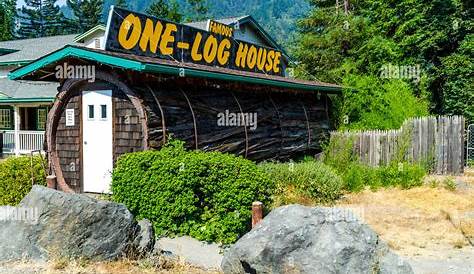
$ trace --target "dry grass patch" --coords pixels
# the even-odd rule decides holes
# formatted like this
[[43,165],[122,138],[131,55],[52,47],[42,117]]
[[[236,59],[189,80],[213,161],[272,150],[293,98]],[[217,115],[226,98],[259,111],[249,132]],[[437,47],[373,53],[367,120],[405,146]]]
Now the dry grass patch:
[[45,274],[87,274],[91,273],[98,274],[154,274],[217,274],[221,272],[215,271],[208,271],[193,267],[182,262],[172,262],[159,259],[155,260],[128,260],[126,259],[117,261],[105,262],[93,262],[82,260],[70,260],[59,258],[46,263],[38,262],[19,262],[0,264],[0,273],[5,273],[1,270],[8,270],[18,272],[32,273]]
[[[355,194],[348,194],[342,200],[338,202],[338,206],[344,206],[354,208],[361,213],[362,217],[390,246],[401,254],[409,256],[420,255],[442,249],[464,248],[470,245],[468,238],[474,235],[473,224],[474,202],[474,185],[467,190],[450,190],[440,185],[435,187],[427,185],[406,190],[396,188],[386,189],[381,189],[375,192],[368,190]],[[458,178],[466,182],[472,180],[469,178]]]

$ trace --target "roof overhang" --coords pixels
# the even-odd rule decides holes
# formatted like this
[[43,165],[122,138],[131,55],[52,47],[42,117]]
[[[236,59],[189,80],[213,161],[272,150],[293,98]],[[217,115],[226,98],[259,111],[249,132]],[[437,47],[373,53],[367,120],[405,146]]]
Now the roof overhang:
[[50,103],[54,102],[55,98],[44,97],[42,98],[20,98],[2,97],[4,98],[0,98],[0,104],[12,104],[16,103],[20,104],[29,103]]
[[43,77],[34,74],[40,72],[44,68],[58,63],[68,58],[73,58],[91,61],[117,68],[145,73],[174,75],[178,76],[182,74],[184,68],[186,77],[206,78],[219,80],[240,82],[254,84],[266,85],[283,88],[314,91],[322,91],[330,93],[338,93],[342,90],[340,86],[331,84],[315,82],[296,80],[284,77],[272,76],[249,72],[234,71],[229,69],[225,69],[193,64],[181,63],[149,57],[139,57],[135,55],[114,53],[106,51],[97,50],[69,45],[61,49],[44,56],[22,67],[16,69],[9,73],[9,78],[13,80],[20,79],[43,80]]
[[107,28],[103,25],[98,25],[96,26],[84,33],[78,35],[74,38],[73,42],[84,42],[88,37],[92,36],[96,33],[105,33],[106,29]]

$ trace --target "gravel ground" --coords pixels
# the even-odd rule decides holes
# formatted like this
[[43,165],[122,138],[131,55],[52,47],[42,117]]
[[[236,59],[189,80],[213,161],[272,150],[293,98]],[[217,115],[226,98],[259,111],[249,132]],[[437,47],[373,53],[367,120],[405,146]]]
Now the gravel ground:
[[456,250],[438,251],[436,255],[427,257],[418,256],[406,258],[411,265],[415,273],[416,274],[474,274],[474,247],[466,247]]

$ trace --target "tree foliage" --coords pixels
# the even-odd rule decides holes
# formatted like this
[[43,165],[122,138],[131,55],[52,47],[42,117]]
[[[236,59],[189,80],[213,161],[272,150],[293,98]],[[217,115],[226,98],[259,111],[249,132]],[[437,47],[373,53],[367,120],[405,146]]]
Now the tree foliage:
[[22,8],[19,17],[20,26],[18,32],[18,36],[25,38],[32,38],[63,34],[67,32],[65,25],[65,18],[58,5],[56,4],[57,0],[26,0],[25,4]]
[[126,0],[117,0],[114,5],[115,6],[121,8],[127,9],[128,8],[128,4],[127,4]]
[[190,21],[195,20],[199,20],[207,18],[208,8],[207,4],[205,0],[183,0],[179,2],[175,0],[156,0],[150,4],[150,6],[146,9],[146,13],[161,18],[168,19],[175,22]]
[[[413,104],[409,102],[423,102],[426,98],[430,102],[429,109],[436,114],[462,114],[471,119],[473,111],[472,100],[472,42],[468,42],[472,29],[472,8],[467,7],[467,3],[453,0],[397,0],[379,1],[359,0],[351,2],[347,15],[340,6],[337,10],[334,1],[311,0],[312,11],[298,23],[298,41],[293,49],[294,54],[299,62],[296,72],[297,76],[349,85],[356,85],[362,94],[371,89],[371,97],[359,98],[357,102],[374,109],[356,108],[355,104],[345,103],[346,108],[341,109],[340,118],[349,115],[349,123],[355,123],[357,128],[364,127],[385,128],[391,125],[397,128],[401,112],[407,118],[424,112],[425,103]],[[406,106],[390,99],[392,90],[404,91],[404,99],[414,110],[407,111]],[[393,66],[401,70],[387,79],[382,78],[383,70],[388,66]],[[405,67],[413,69],[417,68],[417,77],[405,77],[401,72]],[[353,99],[354,92],[353,86],[349,86],[343,97]],[[370,111],[372,120],[365,123],[360,119],[370,119],[358,111]],[[386,109],[392,109],[390,115],[386,113]],[[387,108],[388,103],[395,104]],[[380,115],[374,121],[374,115]],[[354,106],[348,110],[347,105]]]
[[103,22],[102,17],[103,4],[103,0],[67,0],[67,5],[73,12],[73,18],[69,19],[70,26],[74,28],[74,33],[81,33],[85,32],[90,29]]
[[17,3],[13,0],[4,0],[0,1],[0,41],[2,41],[9,40],[13,38],[13,27],[14,19],[16,15],[15,4]]
[[172,1],[168,3],[163,0],[156,0],[150,5],[146,11],[149,15],[155,16],[161,18],[168,19],[175,22],[180,22],[182,21],[183,15],[180,11],[180,7],[176,1]]

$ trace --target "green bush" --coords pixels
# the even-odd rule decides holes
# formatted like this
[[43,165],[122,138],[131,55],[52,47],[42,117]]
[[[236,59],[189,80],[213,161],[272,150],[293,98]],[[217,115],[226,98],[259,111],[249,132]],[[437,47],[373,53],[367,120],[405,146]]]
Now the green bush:
[[32,185],[32,173],[34,184],[44,185],[46,184],[45,179],[44,162],[42,162],[42,158],[38,156],[32,158],[28,156],[23,156],[19,157],[11,157],[0,161],[0,205],[17,205],[31,189]]
[[398,186],[406,189],[422,185],[424,176],[426,175],[426,171],[423,165],[404,162],[393,162],[389,165],[378,167],[371,167],[361,163],[353,162],[348,165],[346,170],[344,170],[342,175],[345,189],[351,192],[357,192],[362,190],[366,187],[369,187],[374,190],[380,187],[391,187]]
[[474,160],[468,160],[467,162],[467,166],[470,168],[474,168]]
[[286,191],[293,188],[301,195],[309,198],[318,203],[329,203],[339,198],[342,194],[343,181],[335,172],[332,168],[318,161],[312,160],[308,160],[298,163],[263,163],[259,165],[269,176],[273,180],[276,187],[276,195],[284,199],[279,203],[284,204],[288,202],[293,202],[284,198],[291,198],[286,196]]
[[172,141],[159,151],[149,151],[133,153],[124,155],[119,158],[113,173],[112,192],[115,201],[124,203],[137,218],[148,218],[153,224],[157,235],[189,235],[200,240],[219,242],[226,244],[234,242],[251,228],[251,203],[258,200],[266,205],[270,204],[273,187],[268,177],[252,162],[243,158],[217,152],[186,151],[181,141]]
[[360,162],[358,158],[352,151],[352,139],[341,139],[335,138],[325,147],[324,154],[324,163],[334,168],[343,179],[344,183],[344,189],[351,192],[357,192],[369,187],[372,189],[376,189],[380,187],[398,186],[404,188],[410,188],[416,186],[420,186],[423,182],[423,177],[425,176],[430,165],[423,161],[420,163],[412,163],[408,162],[404,159],[405,152],[409,147],[409,143],[402,140],[399,144],[400,147],[392,162],[384,166],[378,167],[372,167]]

